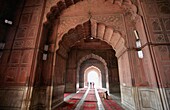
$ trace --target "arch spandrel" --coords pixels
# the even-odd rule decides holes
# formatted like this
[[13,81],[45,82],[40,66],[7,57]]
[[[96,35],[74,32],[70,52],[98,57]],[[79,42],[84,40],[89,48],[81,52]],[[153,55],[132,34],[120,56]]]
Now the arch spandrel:
[[60,16],[60,23],[57,30],[56,30],[58,33],[58,35],[61,35],[57,37],[62,37],[62,35],[63,35],[69,31],[70,29],[75,28],[78,24],[82,24],[87,21],[88,21],[89,17],[87,16],[83,16],[79,17],[71,17],[61,18]]
[[51,7],[51,9],[49,13],[47,15],[47,23],[55,24],[55,20],[53,19],[57,19],[60,20],[60,24],[58,25],[57,29],[54,29],[55,32],[56,30],[58,34],[57,37],[61,37],[66,33],[72,28],[76,27],[79,24],[81,24],[86,21],[90,19],[93,19],[108,26],[110,26],[121,32],[123,36],[125,35],[125,31],[124,18],[124,14],[128,12],[130,12],[135,15],[136,11],[135,6],[129,1],[131,0],[112,0],[114,1],[106,0],[85,0],[81,1],[77,0],[70,0],[70,3],[66,3],[66,1],[62,0],[61,2],[61,0],[57,2],[55,6]]
[[[45,15],[49,15],[45,17],[44,18],[43,20],[46,26],[50,25],[50,26],[54,24],[55,20],[56,19],[60,19],[63,17],[70,17],[68,16],[74,17],[76,14],[76,18],[77,17],[87,16],[91,18],[91,15],[111,14],[119,14],[117,13],[125,14],[130,12],[133,18],[135,18],[136,12],[137,14],[137,9],[135,5],[133,4],[132,4],[131,0],[66,0],[68,1],[62,0],[47,0],[45,11]],[[81,13],[75,12],[75,11],[75,10],[80,12]],[[53,27],[54,26],[50,27],[53,28]],[[90,13],[90,17],[89,15]],[[82,11],[83,10],[85,11]]]
[[[124,20],[123,20],[124,18],[122,14],[113,14],[111,15],[107,14],[105,15],[92,15],[91,18],[88,16],[82,16],[74,17],[60,18],[60,23],[57,30],[58,33],[58,37],[60,37],[64,34],[68,32],[71,28],[75,28],[78,24],[81,24],[89,20],[90,19],[91,21],[95,21],[95,22],[104,24],[112,28],[115,28],[113,29],[121,32],[124,37],[126,35],[125,31],[126,32]],[[94,33],[93,31],[92,33]]]

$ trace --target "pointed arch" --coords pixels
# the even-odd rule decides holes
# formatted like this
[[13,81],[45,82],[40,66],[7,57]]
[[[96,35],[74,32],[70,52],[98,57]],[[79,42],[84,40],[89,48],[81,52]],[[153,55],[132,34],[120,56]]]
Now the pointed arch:
[[[47,28],[48,33],[46,36],[50,38],[50,43],[52,43],[56,42],[56,46],[55,45],[51,45],[56,47],[51,47],[53,48],[51,49],[58,49],[58,44],[64,35],[64,34],[68,33],[69,30],[74,28],[80,24],[82,24],[86,22],[86,21],[90,19],[94,20],[98,23],[99,23],[97,28],[99,31],[98,30],[99,35],[95,35],[100,37],[98,38],[104,39],[101,37],[103,36],[107,36],[107,34],[112,34],[108,30],[107,26],[109,26],[114,29],[115,32],[120,34],[121,36],[125,38],[125,31],[124,24],[119,24],[124,22],[123,17],[127,13],[131,15],[132,21],[136,19],[135,18],[137,14],[137,9],[135,5],[130,1],[132,0],[104,0],[106,1],[101,0],[96,2],[96,1],[75,0],[60,0],[55,4],[57,5],[52,6],[46,17],[47,18],[45,23],[44,24],[46,30]],[[73,12],[71,14],[66,12],[70,12],[76,9],[76,7],[80,7],[77,9],[81,10],[82,14],[76,16],[76,17],[69,18],[66,16],[70,16]],[[104,7],[106,7],[99,11],[96,11],[100,9],[98,7],[92,8],[89,6],[96,3]],[[120,53],[125,50],[126,50],[123,45],[118,49],[116,57],[117,56],[119,56],[119,52]],[[101,13],[109,13],[105,15],[104,16],[100,16]],[[121,42],[126,44],[124,39],[120,39]],[[93,15],[94,13],[98,14],[94,17]],[[110,41],[105,38],[104,38],[107,42]],[[82,10],[86,10],[84,14]],[[101,25],[100,23],[104,24],[106,26]],[[102,32],[106,31],[107,29],[106,34]],[[118,46],[120,45],[119,41]],[[119,47],[115,47],[116,49]],[[83,5],[86,4],[88,5]],[[84,7],[87,6],[89,7]],[[108,11],[111,10],[113,11]],[[111,26],[109,25],[112,24]]]
[[86,70],[85,68],[84,75],[84,85],[86,86],[90,86],[86,83],[89,83],[88,80],[89,77],[88,76],[93,73],[89,73],[93,71],[96,73],[97,77],[98,78],[93,81],[94,83],[95,81],[95,87],[99,88],[100,87],[101,89],[102,85],[102,77],[101,72],[99,68],[95,66],[92,66],[88,67]]
[[73,46],[74,44],[82,39],[85,39],[91,36],[97,39],[99,39],[106,42],[110,45],[112,46],[112,47],[116,52],[116,56],[118,57],[128,48],[125,45],[125,39],[119,31],[102,23],[98,23],[95,21],[88,20],[82,24],[77,25],[75,28],[70,29],[67,33],[63,35],[63,37],[58,38],[57,42],[56,43],[56,51],[59,47],[59,44],[62,42],[66,42],[64,43],[68,46],[65,48],[69,48]]
[[109,84],[108,73],[108,69],[106,61],[101,57],[97,55],[93,54],[88,54],[90,55],[87,55],[80,59],[78,63],[77,70],[77,90],[79,87],[79,75],[81,67],[81,66],[83,63],[83,62],[87,61],[87,60],[92,58],[97,60],[101,62],[102,63],[104,67],[105,77],[107,79],[103,79],[106,81],[106,88],[109,92]]

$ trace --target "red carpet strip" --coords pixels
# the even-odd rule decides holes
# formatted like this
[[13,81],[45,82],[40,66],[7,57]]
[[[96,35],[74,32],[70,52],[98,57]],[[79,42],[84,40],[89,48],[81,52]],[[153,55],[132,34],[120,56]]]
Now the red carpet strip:
[[83,110],[97,110],[98,106],[97,108],[97,103],[95,102],[84,102],[83,106]]
[[106,110],[125,110],[123,108],[118,105],[115,101],[111,100],[102,100],[104,106]]
[[95,89],[90,89],[85,99],[85,101],[95,101],[96,102],[97,101],[95,93]]
[[94,102],[92,101],[97,102],[97,100],[95,94],[88,94],[86,98],[85,97],[85,101],[91,101]]
[[104,96],[104,92],[106,91],[99,89],[98,88],[98,92],[102,102],[106,110],[124,110],[122,107],[113,100],[112,99],[111,97],[108,97],[109,100],[105,99]]
[[69,100],[65,102],[55,109],[56,110],[74,110],[77,104],[80,100]]
[[89,90],[89,93],[87,94],[95,94],[95,90]]

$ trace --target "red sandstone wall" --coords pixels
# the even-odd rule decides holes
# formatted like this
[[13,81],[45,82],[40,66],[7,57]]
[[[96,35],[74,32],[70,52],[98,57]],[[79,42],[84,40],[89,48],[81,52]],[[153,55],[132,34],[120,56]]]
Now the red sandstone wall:
[[149,33],[148,40],[152,43],[150,47],[150,49],[153,55],[153,58],[151,59],[155,60],[154,65],[155,63],[155,74],[158,76],[157,80],[162,83],[158,85],[161,85],[162,87],[169,88],[170,86],[170,48],[169,43],[170,45],[170,10],[169,5],[170,7],[170,2],[167,0],[158,0],[154,2],[148,1],[146,0],[142,2],[142,7],[144,11],[144,14],[148,28]]
[[[4,76],[6,76],[4,82],[6,84],[19,86],[17,85],[24,85],[28,82],[30,74],[30,71],[32,74],[31,68],[33,68],[32,61],[35,56],[34,55],[35,48],[37,47],[36,43],[38,32],[40,20],[42,12],[43,2],[33,1],[28,1],[30,2],[26,2],[24,9],[22,11],[22,16],[18,15],[16,16],[20,17],[19,26],[15,32],[16,27],[12,26],[14,27],[10,30],[10,35],[8,38],[5,49],[8,49],[8,53],[4,52],[4,56],[3,61],[8,61],[8,69],[3,72],[3,73],[7,74]],[[12,51],[11,49],[10,47],[12,43]],[[8,57],[9,52],[11,55]],[[14,22],[14,26],[15,24],[17,22]],[[14,40],[13,44],[12,42]]]
[[[135,3],[139,6],[138,9],[138,14],[141,16],[136,17],[136,29],[138,30],[139,36],[143,46],[142,50],[144,54],[144,58],[143,59],[139,59],[137,55],[137,51],[134,49],[135,50],[129,50],[129,52],[127,58],[131,59],[129,60],[131,72],[130,74],[132,78],[132,82],[134,86],[145,87],[149,86],[150,87],[157,87],[158,83],[156,82],[161,82],[161,84],[158,84],[164,87],[169,87],[169,72],[170,74],[169,65],[169,59],[170,61],[169,54],[170,56],[169,47],[169,36],[170,32],[168,28],[170,23],[169,22],[169,4],[168,0],[142,0],[144,1],[139,1],[138,5],[137,2],[133,2]],[[133,32],[134,28],[129,21],[130,18],[127,16],[125,16],[125,23],[127,31],[127,46],[131,49],[135,48],[136,47],[135,42],[135,37]]]
[[4,103],[0,103],[1,108],[6,107],[12,108],[14,107],[18,109],[25,109],[27,102],[23,102],[26,101],[30,100],[31,88],[27,89],[27,85],[32,85],[34,81],[35,70],[35,66],[36,62],[35,61],[38,50],[37,48],[39,43],[37,39],[39,38],[40,26],[41,18],[43,10],[44,0],[28,0],[24,1],[20,0],[20,5],[17,5],[17,10],[15,14],[14,15],[13,24],[9,29],[6,34],[6,43],[4,52],[3,50],[3,55],[1,59],[0,69],[1,95],[2,99],[7,100],[5,101],[0,101]]
[[65,85],[64,81],[66,69],[66,59],[64,59],[59,55],[57,55],[56,58],[56,63],[55,70],[53,78],[53,100],[52,98],[53,102],[53,105],[56,105],[62,101],[63,101],[64,97],[64,93]]
[[[12,63],[18,62],[16,61],[19,59],[15,58],[15,61],[12,61],[8,58],[12,57],[10,55],[12,47],[12,42],[13,44],[14,37],[16,33],[18,24],[19,24],[19,18],[21,14],[23,2],[17,2],[19,3],[15,5],[20,5],[15,7],[17,9],[13,10],[9,7],[14,4],[13,3],[9,3],[9,1],[1,1],[1,12],[0,16],[1,20],[0,27],[1,33],[0,40],[1,38],[0,42],[4,42],[5,44],[5,46],[3,50],[2,51],[3,54],[1,58],[0,59],[0,75],[1,83],[0,85],[2,85],[5,83],[5,79],[4,78],[6,71],[7,73],[7,68],[9,61],[10,63],[14,62]],[[11,20],[13,23],[12,25],[6,24],[4,23],[5,19]],[[15,79],[10,79],[13,80]]]
[[145,0],[146,1],[141,2],[142,8],[144,11],[144,16],[146,20],[146,25],[148,28],[148,41],[152,43],[149,44],[151,45],[146,47],[151,49],[150,50],[152,55],[152,60],[154,61],[155,73],[155,74],[157,77],[156,81],[158,82],[159,87],[163,90],[161,96],[165,95],[165,97],[163,97],[163,100],[167,102],[166,103],[164,102],[165,106],[166,104],[165,109],[168,109],[167,105],[168,106],[170,107],[170,101],[169,103],[170,97],[169,99],[170,89],[170,66],[170,45],[169,47],[170,41],[170,10],[169,5],[170,7],[170,2],[167,0],[156,0],[153,2]]

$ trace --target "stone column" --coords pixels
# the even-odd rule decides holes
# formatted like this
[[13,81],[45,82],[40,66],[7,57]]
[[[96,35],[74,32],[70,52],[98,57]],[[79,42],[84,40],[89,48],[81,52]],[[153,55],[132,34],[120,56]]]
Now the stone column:
[[[1,106],[0,104],[1,109],[7,108],[12,109],[29,109],[32,92],[32,88],[34,80],[36,63],[37,56],[38,50],[37,48],[38,44],[37,40],[39,35],[39,31],[41,20],[43,10],[44,0],[40,1],[36,0],[25,0],[25,1],[21,14],[21,16],[19,12],[16,16],[20,18],[15,22],[19,22],[16,28],[15,27],[16,31],[13,31],[9,32],[11,33],[6,46],[10,46],[11,44],[11,47],[8,52],[8,59],[7,64],[5,67],[6,69],[4,70],[2,75],[4,79],[1,81],[3,81],[1,89],[1,99],[5,100],[6,101],[1,101]],[[13,40],[10,39],[12,38]]]

